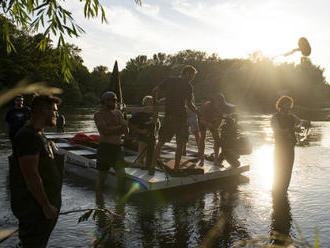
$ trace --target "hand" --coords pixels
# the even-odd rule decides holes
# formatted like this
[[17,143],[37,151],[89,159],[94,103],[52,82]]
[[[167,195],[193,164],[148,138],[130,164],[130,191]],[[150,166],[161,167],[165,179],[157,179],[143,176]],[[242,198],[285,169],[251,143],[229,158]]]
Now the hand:
[[42,207],[42,209],[44,214],[47,219],[55,219],[58,215],[58,209],[53,206],[54,205],[49,204]]
[[121,133],[124,133],[122,134],[127,135],[129,132],[129,130],[127,126],[123,125],[121,127]]

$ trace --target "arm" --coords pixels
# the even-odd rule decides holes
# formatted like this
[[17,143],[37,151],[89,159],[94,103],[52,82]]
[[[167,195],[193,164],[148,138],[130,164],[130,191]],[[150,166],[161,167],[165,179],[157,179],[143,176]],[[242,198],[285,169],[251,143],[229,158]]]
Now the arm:
[[100,115],[96,114],[94,116],[94,120],[98,130],[101,135],[117,135],[123,133],[122,128],[123,130],[123,125],[118,125],[110,126],[106,124],[106,123]]
[[47,219],[51,219],[55,218],[58,214],[58,210],[54,206],[50,204],[44,189],[43,183],[38,171],[39,155],[28,155],[19,157],[19,162],[20,168],[24,177],[25,182],[29,190],[42,208],[43,212]]
[[155,86],[157,87],[153,88],[152,93],[152,95],[155,103],[158,99],[158,97],[160,89],[159,86]]
[[191,108],[191,112],[192,110],[195,114],[199,115],[199,112],[197,108],[193,102],[191,98],[190,100],[187,101],[186,105],[187,105],[190,110]]
[[146,134],[147,132],[147,130],[145,129],[138,128],[137,126],[130,122],[129,124],[129,128],[135,132],[139,134]]

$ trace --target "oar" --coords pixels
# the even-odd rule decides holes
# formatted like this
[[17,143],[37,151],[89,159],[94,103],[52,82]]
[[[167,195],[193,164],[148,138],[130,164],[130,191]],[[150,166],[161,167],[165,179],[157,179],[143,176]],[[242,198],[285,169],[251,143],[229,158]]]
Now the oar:
[[296,48],[286,53],[272,57],[272,58],[276,58],[282,56],[286,57],[298,51],[301,51],[302,55],[306,57],[308,57],[311,53],[311,48],[310,44],[306,38],[305,37],[301,37],[298,41],[298,48]]

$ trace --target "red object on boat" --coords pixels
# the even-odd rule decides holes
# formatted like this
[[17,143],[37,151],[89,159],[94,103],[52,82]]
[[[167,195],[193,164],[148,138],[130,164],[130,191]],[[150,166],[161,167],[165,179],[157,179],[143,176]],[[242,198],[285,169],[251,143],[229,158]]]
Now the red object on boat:
[[70,143],[77,144],[96,143],[97,143],[99,138],[99,135],[87,135],[84,133],[77,133],[75,136],[69,139]]

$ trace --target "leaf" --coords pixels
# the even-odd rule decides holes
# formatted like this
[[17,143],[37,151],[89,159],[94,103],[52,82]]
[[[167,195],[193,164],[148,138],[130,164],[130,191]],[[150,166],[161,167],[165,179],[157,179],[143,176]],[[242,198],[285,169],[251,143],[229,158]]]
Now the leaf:
[[91,215],[93,211],[93,209],[90,210],[85,213],[78,219],[78,223],[85,221],[89,220],[88,219]]
[[317,226],[315,229],[315,235],[314,248],[320,248],[319,239],[319,232]]

